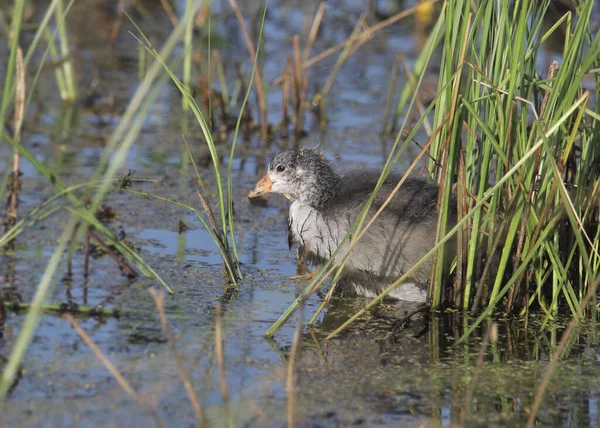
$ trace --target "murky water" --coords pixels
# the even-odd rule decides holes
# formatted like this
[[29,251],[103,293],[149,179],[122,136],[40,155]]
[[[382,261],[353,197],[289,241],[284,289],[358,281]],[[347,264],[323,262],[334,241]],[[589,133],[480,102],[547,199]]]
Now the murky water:
[[[236,426],[284,426],[287,422],[286,374],[295,322],[290,322],[270,341],[262,336],[306,284],[287,279],[296,273],[295,253],[287,248],[287,200],[271,194],[263,204],[251,205],[245,195],[263,171],[266,160],[288,141],[275,140],[267,150],[257,136],[241,143],[233,165],[237,241],[244,278],[239,290],[230,297],[218,250],[195,216],[182,208],[122,191],[112,192],[105,202],[117,215],[106,224],[117,233],[120,229],[176,292],[166,300],[167,314],[195,390],[215,427],[227,424],[226,412],[219,388],[214,339],[216,305],[223,304],[226,378],[229,392],[229,413]],[[377,316],[356,325],[329,343],[322,339],[365,302],[347,297],[335,302],[312,328],[303,327],[296,365],[296,411],[300,426],[390,425],[431,426],[459,424],[467,395],[473,398],[466,420],[469,425],[523,425],[542,376],[565,326],[554,322],[545,336],[538,336],[539,325],[531,323],[526,331],[519,319],[500,324],[500,340],[489,345],[478,378],[473,382],[477,356],[485,329],[464,345],[453,344],[463,331],[460,321],[449,315],[431,319],[418,318],[395,335],[389,322]],[[63,106],[58,99],[53,70],[44,70],[29,109],[23,144],[68,184],[87,181],[138,82],[138,47],[126,19],[112,51],[106,45],[116,17],[116,8],[99,1],[76,1],[68,21],[81,93],[93,87],[107,101],[92,108]],[[91,259],[89,278],[83,277],[83,249],[78,247],[72,257],[73,274],[69,281],[61,278],[67,271],[66,257],[59,269],[51,302],[120,308],[119,318],[78,318],[82,326],[138,392],[147,398],[166,426],[193,425],[194,414],[178,374],[176,361],[164,338],[149,287],[160,287],[156,281],[127,279],[106,255]],[[65,320],[53,314],[44,315],[23,365],[23,372],[9,397],[3,416],[5,425],[40,426],[113,426],[153,424],[151,417],[131,400]],[[380,138],[387,89],[395,53],[403,53],[410,63],[418,54],[424,35],[414,20],[405,20],[378,34],[345,63],[326,101],[327,128],[320,131],[318,119],[307,112],[303,146],[321,144],[339,165],[381,165],[392,142]],[[139,177],[153,182],[134,182],[134,188],[178,200],[201,209],[195,193],[195,177],[181,138],[181,101],[176,87],[167,86],[152,109],[125,165]],[[579,327],[548,389],[538,420],[541,425],[577,426],[598,424],[600,387],[598,338],[593,324]],[[27,302],[34,292],[68,214],[63,210],[19,236],[15,254],[0,254],[0,284],[14,277],[12,284]],[[296,34],[305,40],[317,2],[271,1],[265,25],[264,70],[269,83],[281,73]],[[220,49],[228,77],[235,80],[234,60],[240,61],[248,79],[250,68],[241,33],[226,1],[214,1],[212,46]],[[321,32],[312,50],[318,53],[347,38],[365,6],[364,1],[329,1]],[[29,162],[24,162],[20,212],[26,213],[56,191]],[[172,28],[158,2],[144,1],[147,17],[134,10],[133,17],[158,47]],[[11,313],[0,342],[0,355],[8,356],[25,314]],[[322,88],[338,56],[334,55],[310,69],[310,84]],[[269,121],[277,125],[281,119],[281,88],[268,87]],[[199,170],[213,202],[215,195],[212,169],[208,167]],[[187,137],[197,158],[203,150],[199,132],[193,131]],[[10,146],[0,145],[0,171],[9,167]],[[304,324],[321,303],[316,295],[304,307]],[[261,13],[260,2],[244,7],[244,15],[256,19]],[[47,5],[37,1],[32,13],[38,20]],[[396,2],[379,2],[382,9],[399,7]],[[390,310],[400,317],[408,308],[399,306]],[[178,234],[180,219],[190,228]]]

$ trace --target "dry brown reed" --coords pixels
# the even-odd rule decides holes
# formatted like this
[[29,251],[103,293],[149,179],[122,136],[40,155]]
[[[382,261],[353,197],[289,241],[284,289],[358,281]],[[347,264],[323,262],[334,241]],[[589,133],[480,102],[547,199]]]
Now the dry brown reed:
[[255,88],[259,104],[261,119],[261,133],[264,140],[268,140],[268,131],[266,98],[263,89],[263,82],[258,61],[254,60],[256,56],[256,50],[249,33],[240,9],[236,0],[229,0],[229,2],[239,23],[252,63],[253,61],[254,72]]
[[149,413],[158,427],[162,427],[163,425],[160,419],[155,411],[145,398],[141,396],[121,374],[118,370],[83,329],[70,313],[62,314],[62,318],[68,321],[77,332],[82,339],[90,348],[98,359],[106,368],[111,374],[127,394],[142,408]]
[[188,374],[176,345],[175,339],[170,329],[164,307],[164,292],[151,288],[149,292],[155,302],[159,316],[164,336],[167,340],[172,353],[175,359],[178,369],[180,377],[193,408],[196,415],[196,420],[204,427],[209,425],[201,405],[194,390]]

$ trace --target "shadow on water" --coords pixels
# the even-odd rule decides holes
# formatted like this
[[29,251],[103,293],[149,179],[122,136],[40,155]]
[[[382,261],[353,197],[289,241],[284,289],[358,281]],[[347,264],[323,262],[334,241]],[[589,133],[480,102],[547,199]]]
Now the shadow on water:
[[[230,293],[217,247],[190,212],[163,201],[147,199],[122,191],[113,191],[104,202],[115,214],[105,224],[116,233],[123,233],[149,264],[166,279],[176,293],[166,299],[165,309],[194,388],[214,425],[224,425],[223,403],[219,388],[214,338],[216,305],[223,304],[225,370],[235,426],[285,426],[287,418],[286,369],[295,327],[287,324],[272,341],[262,335],[306,284],[287,279],[296,273],[295,253],[287,247],[287,201],[272,196],[251,205],[246,196],[271,154],[292,142],[277,139],[267,150],[254,134],[241,144],[233,162],[236,233],[244,279],[238,292]],[[489,343],[476,384],[472,379],[486,325],[464,343],[455,344],[467,326],[460,314],[416,315],[394,334],[391,319],[401,318],[415,307],[387,304],[331,341],[322,340],[365,303],[359,298],[343,298],[335,300],[313,326],[304,328],[296,361],[299,422],[305,426],[450,425],[459,423],[469,389],[473,393],[467,421],[470,425],[522,425],[548,362],[566,325],[554,320],[541,336],[540,321],[509,320],[498,323],[498,339]],[[76,1],[68,21],[81,87],[102,93],[100,104],[65,108],[58,102],[51,70],[46,70],[30,105],[23,138],[23,145],[68,184],[87,181],[137,84],[138,47],[126,23],[110,53],[105,45],[116,16],[116,8],[94,0]],[[102,251],[92,258],[86,275],[82,248],[73,249],[69,280],[58,277],[51,301],[120,310],[118,317],[79,317],[79,323],[166,423],[175,426],[195,420],[171,353],[165,341],[154,303],[147,290],[157,282],[128,279]],[[65,320],[48,311],[43,317],[2,415],[4,424],[29,426],[84,425],[144,425],[153,421],[124,392]],[[320,145],[341,165],[379,166],[385,159],[390,142],[379,138],[389,75],[396,51],[414,59],[421,47],[414,23],[402,21],[372,43],[367,43],[342,67],[327,101],[328,128],[320,131],[318,117],[306,114],[304,146]],[[135,189],[165,196],[198,207],[195,175],[181,140],[181,100],[176,88],[166,87],[151,111],[125,165],[143,182],[134,182]],[[596,324],[581,324],[555,374],[538,417],[541,426],[598,426],[600,386],[597,380],[600,372]],[[17,239],[14,251],[0,254],[0,284],[29,302],[64,225],[64,210],[29,229]],[[265,30],[265,71],[267,82],[281,74],[294,34],[305,34],[318,2],[279,1],[270,1]],[[240,62],[247,79],[251,71],[239,29],[225,2],[214,2],[213,41],[227,60],[227,78],[235,79],[234,61]],[[362,2],[330,1],[324,26],[313,48],[317,52],[346,39],[365,6]],[[21,212],[28,212],[56,191],[29,162],[22,163]],[[142,1],[147,16],[137,11],[134,19],[160,44],[172,27],[158,2]],[[8,355],[22,324],[24,311],[10,311],[0,341],[0,359]],[[335,62],[333,57],[311,68],[311,81],[322,86]],[[214,173],[208,165],[199,170],[210,197],[214,197]],[[188,136],[200,164],[202,139],[198,130],[192,129]],[[10,146],[0,144],[0,171],[9,168]],[[269,111],[280,120],[280,95],[269,97]],[[321,304],[319,296],[312,296],[303,311],[308,318]],[[38,21],[45,7],[35,7],[32,12]],[[229,145],[218,146],[226,163]],[[59,272],[66,276],[67,260],[62,260]],[[243,9],[248,17],[257,12],[249,5]]]

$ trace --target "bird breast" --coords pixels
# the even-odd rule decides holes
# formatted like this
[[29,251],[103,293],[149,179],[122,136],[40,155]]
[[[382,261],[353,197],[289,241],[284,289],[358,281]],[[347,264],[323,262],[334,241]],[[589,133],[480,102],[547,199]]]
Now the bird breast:
[[312,254],[312,256],[322,260],[330,259],[332,255],[347,232],[348,228],[343,226],[338,219],[324,217],[322,212],[296,199],[290,206],[289,217],[289,231],[294,242]]

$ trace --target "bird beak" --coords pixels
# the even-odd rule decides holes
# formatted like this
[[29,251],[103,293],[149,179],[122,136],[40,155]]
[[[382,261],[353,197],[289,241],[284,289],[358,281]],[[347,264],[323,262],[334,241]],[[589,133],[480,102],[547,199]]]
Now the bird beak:
[[249,192],[248,197],[250,198],[254,198],[270,192],[272,187],[272,182],[267,171],[263,177],[259,180],[253,189]]

